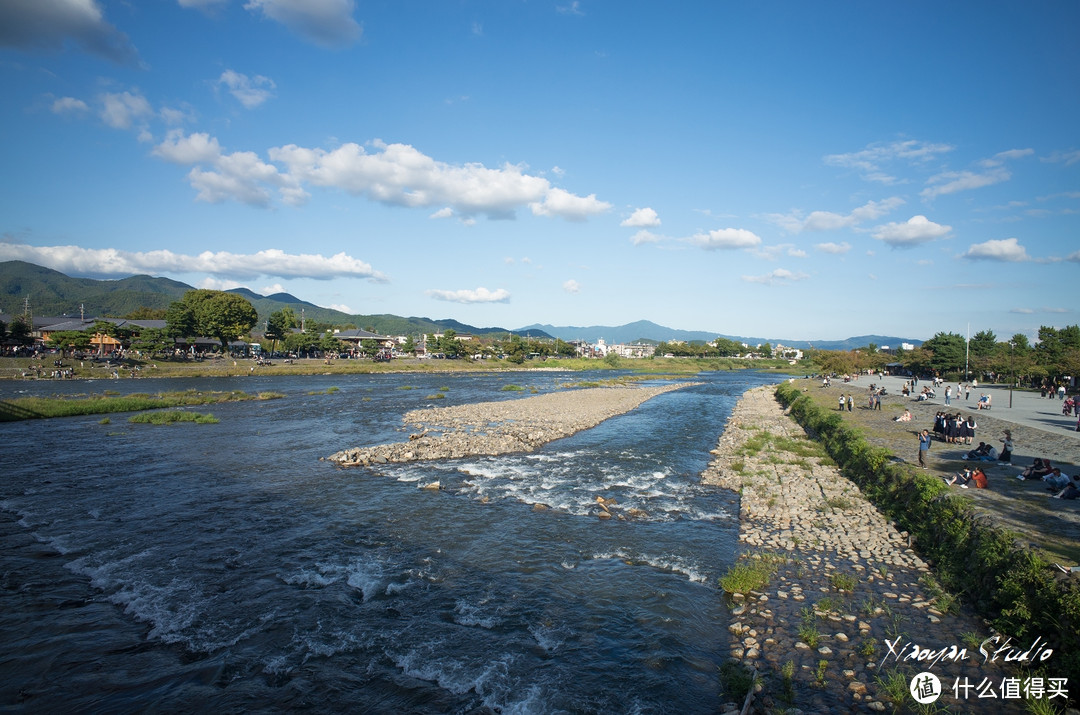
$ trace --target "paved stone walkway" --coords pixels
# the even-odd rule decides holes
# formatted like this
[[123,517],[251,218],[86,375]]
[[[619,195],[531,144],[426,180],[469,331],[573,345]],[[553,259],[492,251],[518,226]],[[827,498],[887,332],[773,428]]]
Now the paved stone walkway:
[[[892,703],[915,704],[907,693],[908,680],[924,669],[938,675],[947,692],[939,703],[972,712],[1022,712],[1021,701],[1000,699],[971,702],[954,698],[951,688],[958,678],[978,684],[987,677],[999,685],[1007,673],[1000,664],[984,663],[977,645],[993,635],[985,625],[937,587],[929,567],[908,547],[907,534],[899,531],[862,496],[857,486],[842,476],[776,401],[771,386],[748,391],[734,410],[702,481],[741,492],[740,538],[745,554],[782,555],[787,558],[765,590],[733,599],[731,655],[764,676],[764,689],[757,695],[757,712],[778,712],[786,708],[818,713],[833,709],[849,712],[892,710]],[[953,662],[943,658],[934,666],[902,659],[916,648],[967,650],[966,657]]]

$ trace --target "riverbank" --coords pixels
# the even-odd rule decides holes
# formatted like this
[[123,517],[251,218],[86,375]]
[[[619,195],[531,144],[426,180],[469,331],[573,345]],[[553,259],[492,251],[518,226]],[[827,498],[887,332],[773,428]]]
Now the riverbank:
[[[905,397],[891,384],[888,395],[882,396],[882,410],[870,410],[867,396],[869,384],[881,381],[871,377],[862,377],[859,381],[822,388],[817,380],[795,380],[792,385],[822,408],[840,416],[845,422],[856,426],[871,445],[885,449],[901,461],[913,463],[917,461],[917,431],[926,428],[932,433],[935,415],[939,410],[973,416],[978,425],[974,442],[985,441],[1000,449],[1003,432],[1008,429],[1016,446],[1011,465],[983,462],[990,488],[964,492],[977,512],[986,516],[996,525],[1022,535],[1027,543],[1047,553],[1049,557],[1067,567],[1080,563],[1080,501],[1049,500],[1045,482],[1017,480],[1020,468],[1031,465],[1035,457],[1048,458],[1070,476],[1080,471],[1080,433],[1061,427],[1060,421],[1075,422],[1066,418],[1050,420],[1013,419],[1006,400],[1002,400],[990,411],[975,409],[976,399],[965,401],[954,399],[949,407],[942,400],[918,401]],[[949,476],[971,465],[962,458],[973,446],[953,444],[935,440],[928,458],[928,473],[940,476]],[[853,411],[837,411],[838,396],[855,394]],[[894,421],[906,409],[912,413],[911,422]],[[1054,402],[1043,401],[1048,405],[1060,410]]]
[[[702,480],[741,493],[739,539],[748,562],[770,561],[774,572],[767,585],[732,594],[731,648],[733,657],[763,680],[755,709],[764,713],[794,706],[806,711],[882,711],[907,704],[909,677],[922,670],[932,670],[945,684],[966,677],[978,684],[984,677],[1000,681],[1007,673],[1000,663],[983,663],[977,646],[993,635],[987,626],[938,585],[929,566],[909,547],[908,533],[900,531],[876,510],[776,401],[771,387],[749,390],[735,407]],[[934,667],[897,661],[890,653],[903,653],[906,643],[929,649],[968,648],[968,658],[954,662],[943,660]],[[994,700],[994,712],[1023,711],[1021,700]]]
[[422,373],[444,374],[484,372],[628,370],[644,374],[662,373],[693,374],[703,371],[751,369],[787,375],[792,368],[784,361],[758,360],[672,358],[603,360],[580,358],[564,358],[527,361],[519,365],[508,360],[434,359],[400,358],[380,363],[365,359],[314,359],[276,360],[261,364],[251,359],[235,359],[218,356],[195,360],[173,360],[145,359],[121,361],[95,360],[74,360],[49,354],[38,358],[0,358],[0,379],[16,380],[115,379],[178,377],[191,378],[212,377],[323,375]]
[[601,387],[572,389],[518,399],[414,410],[405,414],[402,424],[420,429],[409,436],[409,441],[339,451],[327,458],[343,466],[367,466],[373,464],[398,463],[426,460],[530,452],[542,445],[592,427],[609,418],[628,412],[652,397],[695,383],[682,383],[651,387]]

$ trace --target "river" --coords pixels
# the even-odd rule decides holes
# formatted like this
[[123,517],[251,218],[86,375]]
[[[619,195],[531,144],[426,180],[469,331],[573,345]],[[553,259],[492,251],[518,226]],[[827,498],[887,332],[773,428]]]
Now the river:
[[[633,411],[529,454],[346,470],[320,459],[340,449],[406,439],[400,415],[417,407],[523,397],[598,376],[585,373],[533,372],[504,374],[309,376],[305,377],[0,383],[0,400],[23,394],[204,389],[282,392],[284,399],[194,408],[218,416],[220,424],[136,425],[117,415],[0,424],[0,599],[0,703],[10,712],[265,711],[293,710],[416,713],[713,712],[723,700],[716,667],[728,657],[727,611],[716,583],[734,558],[738,531],[736,495],[699,485],[698,478],[733,406],[744,390],[776,379],[750,372],[701,374],[701,384],[661,395]],[[597,519],[597,495],[647,514],[630,520]],[[523,392],[501,390],[510,382],[529,388]],[[420,488],[438,479],[439,492]]]

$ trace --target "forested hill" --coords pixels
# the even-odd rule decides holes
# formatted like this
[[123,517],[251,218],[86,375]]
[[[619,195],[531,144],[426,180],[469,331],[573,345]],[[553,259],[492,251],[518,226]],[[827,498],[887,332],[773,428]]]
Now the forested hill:
[[[123,317],[141,308],[164,309],[194,287],[171,279],[141,275],[115,280],[104,280],[70,277],[60,272],[23,261],[0,262],[0,313],[18,315],[22,313],[26,299],[34,316],[77,316],[82,311],[87,317]],[[451,319],[437,320],[421,317],[404,317],[384,314],[376,315],[350,314],[318,306],[287,293],[262,296],[246,288],[230,290],[249,300],[258,312],[260,325],[273,313],[287,307],[307,321],[339,327],[371,328],[376,333],[393,335],[441,332],[451,328],[459,333],[485,334],[509,332],[503,328],[476,328]]]

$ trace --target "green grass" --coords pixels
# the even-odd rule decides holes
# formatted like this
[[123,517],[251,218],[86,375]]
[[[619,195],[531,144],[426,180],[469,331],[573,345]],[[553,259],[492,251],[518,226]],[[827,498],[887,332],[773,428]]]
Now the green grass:
[[445,394],[440,392],[439,393],[435,393],[427,395],[425,399],[432,400],[445,399]]
[[327,395],[336,393],[340,391],[340,388],[333,386],[320,391],[321,390],[310,391],[306,394],[311,395],[320,395],[325,394]]
[[750,555],[746,555],[730,567],[727,573],[719,579],[719,585],[725,592],[733,594],[737,593],[745,595],[752,591],[758,591],[766,586],[779,567],[786,562],[786,557],[780,554],[764,553],[757,553]]
[[513,384],[507,384],[502,387],[501,391],[523,391],[526,389],[522,386]]
[[144,424],[172,424],[180,422],[188,422],[200,424],[215,424],[220,421],[211,414],[206,414],[177,410],[165,410],[161,411],[146,412],[134,415],[127,420],[131,423]]
[[223,392],[190,390],[182,392],[171,392],[154,394],[137,393],[126,396],[92,395],[47,398],[29,397],[0,401],[0,421],[12,421],[137,411],[230,402],[273,399],[283,397],[280,393],[265,392],[254,395],[240,391]]
[[853,591],[859,580],[854,575],[844,572],[834,572],[828,577],[833,588],[838,591]]

